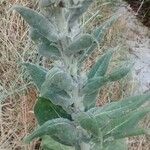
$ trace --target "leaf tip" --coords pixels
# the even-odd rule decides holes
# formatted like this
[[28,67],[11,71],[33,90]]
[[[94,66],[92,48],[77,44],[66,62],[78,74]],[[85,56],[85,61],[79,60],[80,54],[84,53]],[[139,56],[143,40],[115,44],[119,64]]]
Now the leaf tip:
[[29,136],[28,136],[24,138],[23,139],[23,143],[28,144],[32,141],[30,140]]
[[22,6],[16,4],[14,5],[7,11],[10,12],[14,10],[18,11],[16,10],[18,9]]

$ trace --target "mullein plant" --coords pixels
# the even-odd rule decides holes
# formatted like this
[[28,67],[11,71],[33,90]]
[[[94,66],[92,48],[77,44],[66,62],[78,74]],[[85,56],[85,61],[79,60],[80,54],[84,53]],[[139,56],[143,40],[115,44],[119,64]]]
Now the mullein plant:
[[[150,100],[150,95],[149,93],[132,97],[129,97],[122,100],[109,103],[101,107],[96,107],[96,101],[101,88],[108,83],[120,80],[122,78],[127,75],[130,70],[132,65],[125,64],[114,69],[111,73],[107,73],[108,66],[113,54],[114,49],[109,49],[92,67],[90,71],[86,72],[82,69],[85,61],[89,56],[101,43],[108,30],[117,19],[117,15],[113,16],[100,26],[94,29],[89,33],[85,33],[79,21],[81,16],[85,13],[93,1],[94,0],[40,0],[39,3],[40,13],[37,12],[26,7],[16,5],[12,8],[17,11],[25,20],[30,25],[29,35],[36,45],[39,55],[43,57],[47,57],[53,60],[53,66],[49,69],[27,62],[23,63],[40,93],[38,98],[34,107],[34,113],[39,125],[37,129],[24,139],[25,143],[29,143],[37,138],[41,138],[41,147],[45,150],[97,150],[108,150],[115,149],[122,150],[127,149],[125,142],[125,138],[127,137],[144,134],[148,134],[149,130],[138,127],[138,123],[149,111],[147,102]],[[146,102],[143,109],[141,106]]]

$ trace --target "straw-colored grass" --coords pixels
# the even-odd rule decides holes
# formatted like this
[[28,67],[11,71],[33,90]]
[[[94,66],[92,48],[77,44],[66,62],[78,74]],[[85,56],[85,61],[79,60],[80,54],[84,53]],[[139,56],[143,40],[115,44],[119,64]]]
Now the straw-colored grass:
[[8,12],[11,7],[14,3],[19,3],[31,7],[35,7],[30,0],[16,1],[18,0],[8,0],[6,1],[2,1],[0,7],[0,13],[1,17],[0,26],[0,44],[1,42],[0,49],[0,86],[1,88],[0,101],[5,101],[1,103],[0,118],[0,150],[21,150],[34,149],[35,142],[29,146],[22,143],[23,137],[33,130],[35,124],[35,119],[32,111],[36,98],[36,92],[34,88],[27,88],[30,84],[29,82],[25,82],[23,72],[20,67],[20,63],[27,60],[27,59],[31,58],[31,59],[35,57],[35,51],[33,51],[33,47],[29,40],[27,36],[28,28],[26,24],[20,16],[13,12]]

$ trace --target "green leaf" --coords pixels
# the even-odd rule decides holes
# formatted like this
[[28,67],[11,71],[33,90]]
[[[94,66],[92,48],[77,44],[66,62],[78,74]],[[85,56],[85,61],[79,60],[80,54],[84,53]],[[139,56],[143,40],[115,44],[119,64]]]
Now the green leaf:
[[41,89],[41,86],[44,82],[46,78],[47,70],[40,66],[36,66],[35,64],[29,63],[23,63],[23,64],[26,68],[29,73],[30,74],[33,81],[39,90]]
[[85,105],[85,110],[87,110],[95,106],[96,104],[96,99],[99,92],[100,91],[96,91],[93,93],[89,94],[85,94],[83,101],[84,107]]
[[95,77],[93,78],[88,80],[84,87],[83,88],[82,90],[81,88],[81,93],[84,93],[90,95],[90,94],[95,92],[96,91],[97,91],[103,86],[107,83],[108,80],[104,77]]
[[61,107],[66,108],[73,104],[73,103],[69,94],[73,89],[74,88],[74,84],[72,78],[66,72],[61,69],[57,67],[54,67],[47,73],[45,82],[42,84],[41,89],[41,96],[50,100],[56,105],[63,106]]
[[67,112],[60,106],[55,105],[52,103],[51,102],[51,101],[42,97],[39,97],[34,107],[34,113],[39,124],[40,125],[44,124],[45,122],[51,119],[58,118],[63,117],[61,118],[66,118],[70,120],[71,120],[71,115],[67,114]]
[[113,16],[105,22],[100,26],[96,28],[93,32],[93,36],[95,37],[97,41],[102,42],[102,38],[106,35],[106,31],[108,31],[108,30],[117,20],[119,16],[117,15],[115,15]]
[[42,7],[50,7],[50,6],[55,4],[57,2],[54,0],[40,0],[39,2],[39,6]]
[[76,39],[70,44],[66,50],[66,53],[69,54],[76,54],[76,53],[81,51],[91,46],[93,42],[93,39],[91,35],[87,34],[83,35],[80,37]]
[[111,128],[115,127],[119,124],[120,124],[126,120],[132,115],[132,111],[134,111],[140,107],[142,105],[150,100],[150,95],[148,92],[147,94],[141,95],[136,96],[123,99],[122,101],[114,102],[108,104],[101,107],[95,107],[91,109],[90,109],[86,112],[92,115],[93,115],[99,126],[103,131],[108,130]]
[[[143,109],[145,110],[140,110],[129,113],[129,115],[127,115],[127,116],[123,118],[121,122],[116,123],[117,121],[118,120],[113,120],[114,124],[110,123],[111,127],[110,130],[108,126],[108,128],[109,130],[104,129],[103,132],[105,132],[106,137],[104,138],[109,137],[111,136],[115,138],[127,137],[124,135],[128,135],[133,136],[141,133],[143,134],[140,129],[137,133],[137,129],[134,129],[137,127],[139,121],[144,117],[145,117],[146,114],[150,112],[150,110],[148,109]],[[132,135],[131,132],[132,131],[133,131],[135,132],[132,132]],[[135,131],[136,130],[136,133]]]
[[58,119],[53,119],[46,122],[35,130],[32,134],[25,138],[25,142],[29,143],[30,142],[36,138],[41,137],[45,135],[50,135],[52,139],[53,138],[56,141],[62,144],[69,146],[73,146],[77,143],[78,139],[78,132],[74,125],[69,120],[61,118],[56,118]]
[[14,5],[12,9],[15,9],[25,20],[31,27],[35,29],[42,35],[50,41],[55,42],[57,42],[58,41],[57,32],[54,26],[42,15],[37,12],[26,7]]
[[58,105],[64,108],[64,109],[70,107],[73,103],[73,101],[72,101],[70,96],[63,90],[57,89],[59,88],[52,87],[52,86],[45,89],[46,88],[42,86],[43,90],[42,88],[41,95],[41,97],[43,97],[50,100],[53,104]]
[[37,44],[42,41],[46,40],[46,39],[43,35],[39,33],[37,29],[30,27],[29,32],[29,37]]
[[108,80],[111,81],[115,81],[119,80],[124,77],[128,74],[132,67],[132,65],[128,65],[127,64],[123,65],[114,70],[111,74],[107,76]]
[[[118,139],[120,140],[115,140],[111,142],[107,142],[104,146],[104,149],[101,150],[128,150],[128,147],[125,139]],[[97,150],[98,150],[98,149],[97,148]]]
[[[94,39],[97,40],[98,43],[99,41],[99,45],[103,42],[104,38],[107,33],[108,30],[118,18],[118,16],[116,15],[114,16],[113,16],[105,22],[99,27],[94,30],[92,34]],[[92,44],[90,48],[89,47],[86,51],[85,50],[81,56],[80,54],[79,61],[79,65],[82,64],[87,57],[89,57],[90,54],[94,51],[97,46],[97,43],[96,42]]]
[[38,29],[30,28],[29,33],[30,38],[34,41],[37,47],[38,53],[43,56],[52,58],[57,59],[61,56],[60,51],[57,47],[58,46],[48,40],[42,35],[36,30]]
[[109,51],[99,59],[93,66],[90,71],[88,75],[88,79],[93,78],[94,76],[98,76],[96,77],[100,76],[104,76],[106,72],[111,58],[113,53],[112,51]]
[[95,77],[104,76],[105,75],[108,68],[109,63],[113,53],[111,52],[107,54],[104,60],[101,64],[97,70],[95,74]]
[[74,25],[75,23],[79,18],[88,8],[93,1],[94,0],[84,0],[80,3],[79,4],[79,5],[75,7],[70,9],[68,20],[67,23],[68,21],[68,27],[71,29]]
[[60,57],[61,57],[61,55],[59,49],[55,46],[49,43],[44,42],[39,44],[38,43],[38,47],[37,50],[38,48],[38,53],[43,56],[57,59]]
[[92,115],[85,112],[81,112],[77,114],[76,113],[75,120],[76,121],[80,124],[80,126],[89,132],[96,136],[100,135],[99,134],[99,128],[97,123],[95,119],[95,118],[92,117]]
[[115,134],[114,137],[116,139],[117,139],[129,137],[143,135],[147,134],[147,129],[137,128],[133,128],[135,129],[129,129],[128,131],[128,129],[124,132],[125,131]]
[[51,136],[45,135],[47,136],[43,136],[42,139],[42,144],[41,145],[42,149],[47,150],[76,150],[72,147],[66,146],[61,144],[58,142],[57,142],[50,137]]
[[71,77],[66,71],[66,70],[61,69],[57,67],[53,67],[48,73],[46,77],[46,79],[43,85],[43,87],[46,86],[44,87],[48,87],[52,85],[57,87],[62,90],[68,91],[72,91],[74,87],[74,85],[73,81]]
[[[128,97],[116,102],[112,102],[108,104],[103,106],[100,111],[103,112],[107,111],[122,110],[122,111],[124,114],[128,112],[132,111],[139,108],[139,107],[145,103],[150,101],[150,93],[146,93],[146,94],[134,96]],[[98,113],[100,113],[99,111]]]

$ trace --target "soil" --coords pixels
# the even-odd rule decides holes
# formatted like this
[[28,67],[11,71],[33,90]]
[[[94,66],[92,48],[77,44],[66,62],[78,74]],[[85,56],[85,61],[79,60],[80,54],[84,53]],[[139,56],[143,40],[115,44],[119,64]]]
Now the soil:
[[[118,13],[124,15],[120,18],[124,23],[124,28],[123,36],[125,40],[125,42],[129,50],[129,57],[133,60],[134,64],[134,66],[132,70],[132,74],[133,80],[132,80],[128,82],[132,82],[130,89],[132,89],[130,91],[131,95],[135,95],[143,93],[150,92],[150,29],[142,24],[137,17],[133,14],[135,14],[131,7],[126,6],[126,4],[119,8]],[[139,136],[141,137],[134,138],[130,138],[129,142],[128,142],[130,150],[148,150],[150,146],[149,137],[150,136]],[[148,128],[150,127],[149,125],[150,119],[148,116],[143,124],[144,128]]]
[[138,14],[136,14],[137,16],[145,26],[150,27],[150,0],[124,0],[127,1],[130,5],[130,7]]
[[135,94],[146,92],[150,91],[150,31],[148,27],[146,27],[141,23],[139,21],[134,14],[131,8],[127,7],[121,7],[118,11],[119,13],[123,13],[124,14],[122,18],[123,18],[125,25],[125,33],[123,34],[127,45],[129,49],[130,56],[132,59],[134,63],[134,66],[132,71],[133,75],[133,81],[136,86],[134,90],[133,91],[135,90]]

